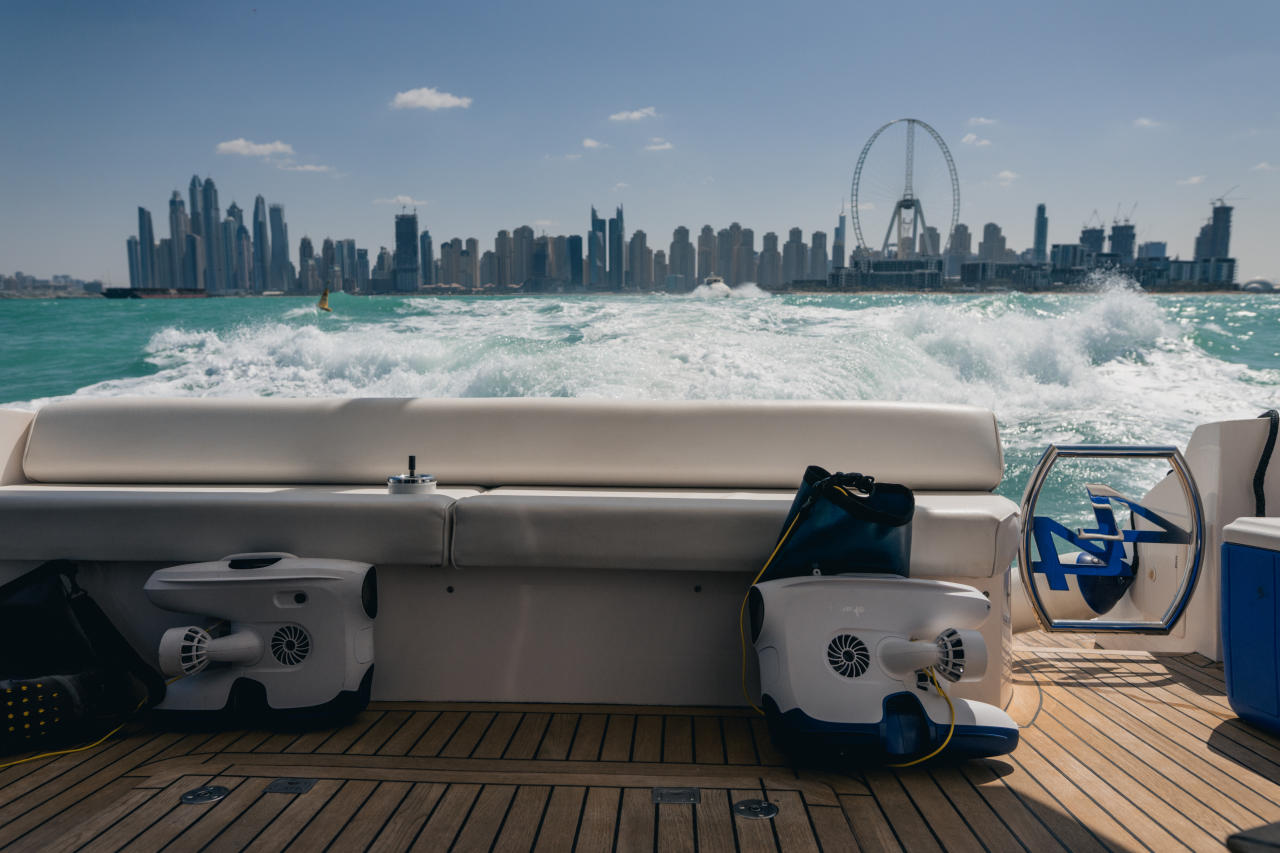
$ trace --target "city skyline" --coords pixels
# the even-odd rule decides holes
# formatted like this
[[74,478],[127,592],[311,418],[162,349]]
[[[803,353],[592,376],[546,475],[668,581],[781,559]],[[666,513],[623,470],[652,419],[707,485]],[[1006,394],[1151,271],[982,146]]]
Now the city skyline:
[[[432,12],[403,4],[351,19],[334,51],[332,23],[345,7],[227,6],[131,16],[89,4],[19,9],[0,38],[0,69],[17,84],[0,93],[0,109],[19,130],[0,142],[0,267],[45,276],[59,272],[123,284],[129,274],[119,221],[148,205],[157,237],[167,230],[153,200],[169,196],[171,174],[217,175],[221,196],[249,211],[258,193],[289,205],[294,234],[344,234],[371,249],[384,244],[387,216],[407,202],[434,233],[489,234],[500,222],[585,235],[580,209],[625,210],[652,238],[682,224],[751,222],[783,235],[792,226],[831,233],[861,145],[886,120],[914,115],[936,126],[956,156],[963,199],[961,218],[976,234],[987,221],[1001,223],[1011,244],[1033,245],[1033,219],[1022,212],[1044,201],[1051,212],[1046,244],[1071,242],[1095,209],[1108,221],[1137,202],[1138,242],[1167,241],[1169,254],[1193,255],[1196,232],[1210,216],[1209,201],[1236,185],[1238,279],[1280,276],[1280,254],[1271,237],[1280,226],[1280,120],[1265,91],[1238,81],[1268,79],[1278,54],[1269,37],[1280,20],[1275,4],[1227,2],[1196,21],[1159,7],[1118,8],[1095,2],[1060,11],[1001,2],[968,14],[939,8],[904,33],[875,39],[871,21],[837,4],[800,4],[786,14],[817,24],[803,48],[766,38],[779,10],[747,2],[731,17],[708,5],[589,12],[560,2],[535,12],[506,2],[457,10],[446,29]],[[195,31],[219,47],[219,86],[162,70],[170,48]],[[905,44],[920,61],[909,75],[882,74]],[[456,39],[446,34],[483,26],[486,38]],[[574,61],[545,63],[572,44]],[[999,61],[976,58],[993,46]],[[1076,27],[1092,17],[1107,26]]]

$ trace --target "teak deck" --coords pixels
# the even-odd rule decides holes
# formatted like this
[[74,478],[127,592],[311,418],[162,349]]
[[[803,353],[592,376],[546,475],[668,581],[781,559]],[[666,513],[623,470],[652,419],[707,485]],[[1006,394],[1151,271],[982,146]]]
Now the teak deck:
[[[1088,637],[1033,634],[1017,637],[1013,716],[1023,727],[1019,749],[1002,759],[840,775],[792,770],[773,749],[761,721],[748,710],[597,706],[377,703],[346,728],[298,734],[246,731],[192,734],[144,730],[85,752],[0,769],[0,846],[14,850],[547,850],[848,851],[861,850],[1221,850],[1228,834],[1280,820],[1280,740],[1237,721],[1225,698],[1222,668],[1200,657],[1096,650]],[[773,821],[734,817],[731,803],[747,798],[768,799],[780,809]],[[207,783],[226,786],[231,794],[212,805],[180,805],[181,793]],[[700,788],[701,804],[652,804],[653,787]],[[267,793],[265,787],[280,776],[317,779],[305,794]]]

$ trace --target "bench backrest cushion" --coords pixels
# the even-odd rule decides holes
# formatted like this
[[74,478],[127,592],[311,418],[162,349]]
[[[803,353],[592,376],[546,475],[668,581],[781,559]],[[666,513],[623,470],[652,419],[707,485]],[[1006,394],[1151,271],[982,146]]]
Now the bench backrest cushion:
[[890,403],[771,401],[619,401],[557,398],[183,399],[119,398],[55,403],[40,409],[32,426],[22,465],[27,479],[45,483],[376,484],[405,469],[408,454],[416,454],[419,470],[434,474],[442,482],[483,486],[532,485],[795,488],[807,464],[871,474],[878,479],[931,490],[991,490],[1001,481],[1004,459],[992,412],[976,407]]

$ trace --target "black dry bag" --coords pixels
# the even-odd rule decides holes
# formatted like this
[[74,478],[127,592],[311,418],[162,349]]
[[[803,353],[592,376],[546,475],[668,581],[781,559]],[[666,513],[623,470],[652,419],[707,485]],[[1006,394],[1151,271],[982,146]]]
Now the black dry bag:
[[876,482],[873,477],[855,473],[830,473],[817,466],[809,466],[781,530],[776,552],[762,574],[760,581],[811,574],[884,573],[907,576],[909,568],[914,495],[905,485]]

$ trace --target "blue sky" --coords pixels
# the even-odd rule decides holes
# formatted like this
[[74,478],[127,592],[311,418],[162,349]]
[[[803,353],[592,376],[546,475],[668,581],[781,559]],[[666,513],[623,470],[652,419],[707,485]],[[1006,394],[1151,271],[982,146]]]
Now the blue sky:
[[[221,202],[251,210],[255,194],[285,205],[294,259],[300,236],[350,238],[373,251],[392,242],[397,196],[417,201],[420,222],[438,240],[474,236],[490,247],[495,230],[529,224],[546,233],[584,233],[591,203],[603,212],[624,203],[628,229],[646,229],[651,247],[665,248],[674,227],[741,223],[757,232],[832,231],[861,147],[876,127],[896,117],[915,116],[935,126],[953,152],[961,183],[961,219],[978,235],[985,221],[1000,222],[1013,248],[1030,245],[1035,204],[1048,205],[1051,242],[1072,242],[1095,208],[1106,222],[1135,205],[1139,240],[1168,240],[1170,252],[1187,256],[1212,199],[1237,184],[1233,247],[1242,275],[1280,277],[1280,47],[1280,4],[1229,2],[1190,5],[1146,2],[990,3],[730,3],[259,3],[9,3],[0,15],[0,272],[61,273],[127,282],[125,239],[136,231],[136,206],[152,210],[158,238],[167,235],[167,198],[197,173],[215,178]],[[457,106],[393,108],[396,95],[424,89],[453,96]],[[885,145],[882,170],[867,182],[888,197],[902,156]],[[945,225],[945,201],[934,202],[926,152],[920,189],[931,224]],[[865,214],[868,238],[879,244],[887,223],[884,201]],[[288,147],[268,156],[229,152],[277,142]],[[432,104],[451,102],[427,93],[408,100]]]

